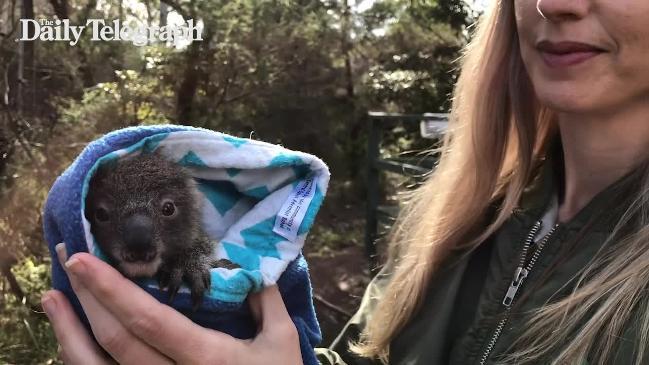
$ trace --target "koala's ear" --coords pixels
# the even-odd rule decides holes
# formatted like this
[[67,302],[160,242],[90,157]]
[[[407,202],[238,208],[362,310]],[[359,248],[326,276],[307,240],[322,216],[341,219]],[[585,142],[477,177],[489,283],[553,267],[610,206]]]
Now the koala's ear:
[[197,180],[192,177],[191,176],[187,178],[186,183],[188,188],[191,193],[193,200],[198,208],[200,209],[202,207],[202,203],[204,198],[203,192],[202,194],[199,189],[199,184]]
[[108,171],[112,170],[116,168],[119,162],[119,158],[110,158],[112,159],[105,160],[99,165],[96,171],[96,173],[100,174],[104,174]]
[[117,166],[117,159],[105,161],[98,166],[93,172],[89,182],[89,186],[90,192],[96,189],[98,185],[101,185],[101,183],[106,177],[109,173],[109,171],[114,170]]
[[143,156],[147,156],[157,158],[163,158],[163,152],[162,154],[163,147],[158,147],[154,149],[152,149],[148,146],[145,145],[140,151],[139,155]]

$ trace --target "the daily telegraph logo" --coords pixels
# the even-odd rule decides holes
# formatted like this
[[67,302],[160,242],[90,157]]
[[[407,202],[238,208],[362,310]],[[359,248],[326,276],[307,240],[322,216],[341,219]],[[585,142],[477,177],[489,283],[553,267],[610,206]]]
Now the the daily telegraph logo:
[[17,41],[61,41],[68,42],[72,46],[77,44],[82,34],[88,30],[91,34],[90,41],[125,41],[130,42],[137,46],[142,46],[152,43],[159,42],[176,46],[202,40],[202,29],[191,19],[180,25],[169,25],[161,27],[155,26],[122,24],[119,20],[107,21],[103,19],[88,19],[85,25],[71,25],[69,20],[25,19],[20,19],[21,27],[21,34]]

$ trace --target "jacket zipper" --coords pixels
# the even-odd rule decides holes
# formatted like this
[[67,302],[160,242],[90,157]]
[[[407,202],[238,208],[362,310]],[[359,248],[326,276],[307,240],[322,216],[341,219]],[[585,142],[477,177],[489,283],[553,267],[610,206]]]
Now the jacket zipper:
[[528,234],[523,247],[520,258],[520,262],[515,271],[513,278],[501,304],[505,307],[502,319],[498,323],[488,344],[480,360],[479,364],[484,365],[489,357],[503,330],[509,318],[511,307],[516,295],[522,284],[533,268],[538,259],[543,248],[557,228],[559,224],[555,224],[553,228],[549,231],[537,245],[537,247],[529,261],[526,264],[528,252],[534,240],[535,236],[541,227],[541,221],[537,221]]

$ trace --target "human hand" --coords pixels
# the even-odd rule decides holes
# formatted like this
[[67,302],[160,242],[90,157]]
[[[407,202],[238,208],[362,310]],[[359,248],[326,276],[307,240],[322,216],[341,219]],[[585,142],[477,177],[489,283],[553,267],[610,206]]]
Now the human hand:
[[117,363],[122,364],[213,364],[236,365],[275,364],[302,364],[298,332],[288,313],[276,286],[269,287],[258,293],[250,294],[249,299],[251,310],[258,324],[258,332],[255,338],[248,340],[241,340],[220,332],[199,326],[172,308],[158,301],[106,263],[87,253],[77,253],[67,260],[64,244],[58,244],[56,249],[59,260],[67,272],[73,288],[83,307],[97,341],[110,356],[106,355],[84,328],[63,293],[53,290],[44,294],[42,300],[43,307],[49,318],[61,347],[61,356],[66,364],[93,364],[100,365]]

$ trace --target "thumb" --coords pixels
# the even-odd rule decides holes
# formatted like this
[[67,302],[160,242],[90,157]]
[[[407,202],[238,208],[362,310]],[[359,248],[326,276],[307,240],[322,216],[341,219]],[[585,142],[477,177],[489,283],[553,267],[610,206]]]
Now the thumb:
[[[303,364],[300,347],[300,339],[298,331],[287,310],[277,286],[271,286],[258,293],[255,293],[250,296],[249,301],[253,314],[257,321],[259,331],[257,335],[250,343],[252,352],[260,356],[257,364],[277,363],[286,364]],[[269,361],[269,356],[274,356],[274,361]],[[264,350],[272,350],[269,352]]]
[[278,325],[286,324],[289,322],[293,324],[277,286],[273,284],[273,286],[268,287],[257,293],[252,293],[249,297],[249,302],[252,314],[256,321],[258,326],[258,332],[272,331]]

